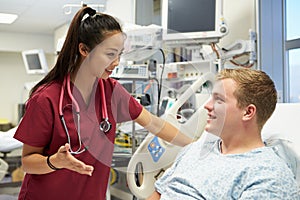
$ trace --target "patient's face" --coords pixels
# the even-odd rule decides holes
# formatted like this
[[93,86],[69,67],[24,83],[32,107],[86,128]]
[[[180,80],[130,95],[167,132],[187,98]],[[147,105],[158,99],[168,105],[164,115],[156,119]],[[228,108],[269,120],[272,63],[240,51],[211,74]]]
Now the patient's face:
[[221,138],[230,137],[236,133],[241,125],[242,121],[243,111],[237,107],[237,100],[233,94],[237,86],[235,82],[231,79],[223,79],[225,80],[220,80],[215,83],[212,93],[212,96],[209,102],[208,101],[204,108],[208,110],[208,115],[207,124],[205,128],[206,131],[221,137]]

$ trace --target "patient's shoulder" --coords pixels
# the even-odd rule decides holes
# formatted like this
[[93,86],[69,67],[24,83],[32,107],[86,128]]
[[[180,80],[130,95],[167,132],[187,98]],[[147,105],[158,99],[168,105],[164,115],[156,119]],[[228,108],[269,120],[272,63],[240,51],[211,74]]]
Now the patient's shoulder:
[[261,154],[259,154],[255,159],[254,157],[254,161],[257,161],[251,163],[249,171],[258,176],[265,177],[271,177],[275,179],[284,179],[284,177],[290,177],[291,179],[295,179],[295,177],[292,170],[286,162],[282,158],[277,155],[273,148],[274,147],[264,147],[266,148],[262,148]]

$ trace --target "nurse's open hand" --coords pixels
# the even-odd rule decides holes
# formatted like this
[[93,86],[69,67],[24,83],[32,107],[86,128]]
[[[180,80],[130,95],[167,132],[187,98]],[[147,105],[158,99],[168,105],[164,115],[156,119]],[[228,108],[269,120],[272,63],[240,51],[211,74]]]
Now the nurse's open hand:
[[90,165],[87,165],[81,161],[77,159],[69,152],[70,146],[67,142],[64,146],[61,146],[55,156],[56,156],[56,160],[59,167],[60,166],[63,168],[65,168],[79,173],[82,174],[90,175],[91,176],[94,169],[94,167]]

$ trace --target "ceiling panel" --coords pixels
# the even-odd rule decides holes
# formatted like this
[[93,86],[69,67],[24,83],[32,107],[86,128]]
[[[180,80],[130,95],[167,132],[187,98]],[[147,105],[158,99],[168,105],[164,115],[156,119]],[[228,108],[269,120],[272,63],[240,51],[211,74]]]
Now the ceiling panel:
[[[53,34],[55,30],[62,25],[69,22],[77,11],[81,7],[82,3],[90,5],[101,4],[106,5],[106,0],[91,0],[86,2],[75,0],[0,0],[0,12],[15,14],[19,15],[18,19],[12,24],[0,24],[0,32],[12,32],[25,33],[48,34]],[[77,7],[73,7],[71,14],[65,14],[65,9],[62,7],[67,4],[77,5]]]

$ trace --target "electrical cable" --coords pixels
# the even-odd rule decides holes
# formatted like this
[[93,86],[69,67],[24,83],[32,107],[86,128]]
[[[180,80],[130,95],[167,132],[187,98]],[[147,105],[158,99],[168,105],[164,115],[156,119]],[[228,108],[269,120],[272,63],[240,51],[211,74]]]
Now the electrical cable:
[[[160,53],[161,52],[163,60],[162,70],[159,82],[158,79],[154,78],[151,78],[156,81],[157,81],[158,85],[157,87],[158,91],[158,96],[157,111],[156,115],[158,116],[159,114],[160,102],[161,96],[162,84],[163,74],[165,66],[166,59],[165,58],[165,54],[162,48],[159,48]],[[146,49],[150,50],[154,49],[152,47],[147,47]]]
[[165,59],[165,55],[164,51],[160,48],[159,49],[162,54],[163,58],[163,62],[161,74],[160,79],[158,86],[158,96],[157,111],[157,117],[159,114],[160,102],[161,96],[162,84],[163,78],[163,74],[165,66],[165,61],[166,63]]
[[[159,87],[160,83],[159,85],[159,80],[158,79],[153,77],[154,78],[150,78],[149,80],[153,80],[156,81],[157,85],[157,90],[159,94],[160,85]],[[159,110],[159,105],[157,108],[156,114],[157,112],[157,116],[158,116]]]
[[220,57],[220,55],[216,48],[216,47],[215,43],[211,43],[211,45],[210,45],[214,53],[215,52],[216,53],[218,60]]
[[[254,64],[255,63],[250,64],[246,64],[245,62],[245,64],[237,63],[236,61],[232,60],[230,60],[231,63],[237,66],[247,68],[251,68]],[[249,63],[249,62],[250,61],[246,62]]]
[[[234,59],[229,60],[229,62],[236,66],[247,68],[250,68],[255,64],[253,63],[248,62],[251,60],[248,60],[248,61],[244,63],[240,63],[234,60],[245,55],[249,55],[249,53],[247,52],[245,52],[237,55],[234,55],[232,58]],[[213,50],[217,55],[218,58],[219,56],[219,54],[215,48],[215,45],[211,45],[211,46]],[[222,48],[223,51],[228,52],[229,50],[225,48]]]
[[244,63],[240,63],[234,60],[235,59],[241,57],[245,55],[249,55],[249,53],[245,53],[247,52],[237,55],[233,56],[233,59],[229,60],[229,62],[237,66],[247,68],[251,68],[254,64],[255,63],[250,63],[248,59],[248,61]]

